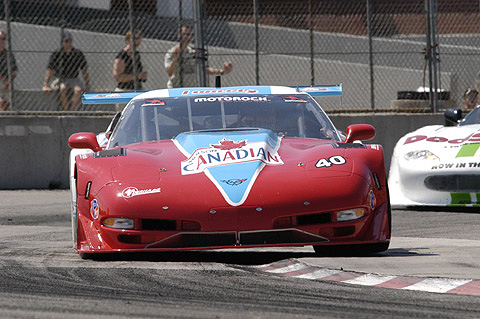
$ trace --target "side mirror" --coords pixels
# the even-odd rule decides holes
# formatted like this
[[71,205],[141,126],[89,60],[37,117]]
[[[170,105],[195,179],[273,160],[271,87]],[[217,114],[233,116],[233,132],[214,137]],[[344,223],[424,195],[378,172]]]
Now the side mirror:
[[462,110],[457,108],[447,108],[444,114],[445,120],[445,126],[454,126],[458,124],[462,117]]
[[372,125],[366,124],[354,124],[347,127],[347,134],[346,138],[344,142],[347,143],[351,143],[357,140],[369,140],[375,137],[375,129]]
[[80,149],[85,148],[93,150],[94,152],[101,151],[102,149],[99,145],[95,134],[94,133],[86,132],[79,132],[81,133],[76,133],[70,136],[68,140],[68,144],[69,144],[71,148],[78,148]]

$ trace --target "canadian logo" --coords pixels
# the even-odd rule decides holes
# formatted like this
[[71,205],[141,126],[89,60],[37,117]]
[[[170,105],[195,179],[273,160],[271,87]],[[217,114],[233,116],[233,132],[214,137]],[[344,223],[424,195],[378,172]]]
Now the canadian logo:
[[242,141],[236,141],[228,140],[224,138],[217,144],[211,144],[210,147],[196,149],[189,158],[181,162],[181,167],[182,175],[195,174],[203,172],[207,168],[246,162],[257,161],[261,161],[267,165],[282,165],[283,162],[276,150],[267,143],[263,142],[256,142],[248,143],[246,140]]

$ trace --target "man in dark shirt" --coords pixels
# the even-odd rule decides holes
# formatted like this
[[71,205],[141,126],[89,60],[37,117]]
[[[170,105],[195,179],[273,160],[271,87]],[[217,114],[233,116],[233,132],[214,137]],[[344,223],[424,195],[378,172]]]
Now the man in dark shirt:
[[[81,99],[82,91],[89,91],[90,82],[87,67],[87,63],[84,54],[80,50],[73,47],[73,42],[71,34],[66,30],[63,35],[62,48],[59,49],[53,52],[49,60],[48,66],[43,87],[43,91],[49,93],[55,90],[60,90],[60,99],[64,110],[77,110],[81,103]],[[73,90],[73,94],[71,104],[71,109],[69,106],[68,93],[68,89]],[[79,71],[81,69],[85,85],[82,83],[79,78]],[[52,74],[56,77],[49,86],[49,84]]]
[[16,77],[17,69],[16,62],[14,58],[13,54],[6,50],[7,35],[6,30],[0,29],[0,90],[0,111],[7,111],[10,105],[9,101],[8,94],[11,88],[11,84],[9,80],[8,69],[8,62],[10,63],[11,71],[11,81]]

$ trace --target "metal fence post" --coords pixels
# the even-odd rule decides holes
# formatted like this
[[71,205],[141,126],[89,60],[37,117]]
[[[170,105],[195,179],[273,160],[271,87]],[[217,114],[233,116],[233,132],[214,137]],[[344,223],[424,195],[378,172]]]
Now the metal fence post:
[[430,18],[431,4],[430,0],[425,0],[425,10],[426,32],[426,55],[425,57],[428,61],[428,65],[429,87],[429,93],[430,107],[433,114],[436,108],[435,104],[435,99],[434,97],[432,83],[433,85],[433,62],[432,55],[431,32],[432,34],[431,27],[431,20]]
[[195,27],[194,29],[196,49],[195,50],[196,66],[198,86],[205,87],[207,82],[206,79],[206,68],[205,62],[206,58],[205,51],[204,39],[203,18],[203,13],[202,0],[194,0],[194,5],[193,12],[194,10]]
[[11,22],[9,2],[11,0],[4,0],[4,4],[5,16],[7,28],[7,52],[6,56],[7,60],[7,72],[8,80],[10,84],[9,96],[11,109],[14,110],[15,107],[14,102],[14,87],[12,71],[12,65],[11,56],[12,52],[11,37]]
[[311,78],[311,86],[315,85],[315,72],[314,53],[314,40],[313,25],[313,21],[312,14],[313,16],[312,7],[312,0],[308,0],[309,16],[309,22],[310,50],[310,58]]
[[439,61],[437,55],[437,46],[438,46],[436,34],[435,13],[435,1],[431,0],[430,11],[430,15],[429,17],[431,21],[431,39],[432,47],[431,45],[432,53],[431,51],[432,56],[433,68],[433,78],[434,100],[434,113],[438,112],[439,106],[439,92],[438,77],[439,75],[437,71]]
[[253,10],[255,30],[255,75],[256,85],[260,85],[259,72],[259,33],[258,12],[258,2],[257,0],[253,0]]
[[182,30],[183,22],[183,7],[182,0],[179,0],[178,5],[178,17],[179,23],[178,27],[179,43],[180,50],[179,51],[179,63],[177,64],[179,68],[179,83],[180,87],[183,87],[183,76],[184,78],[183,69],[183,50],[181,50],[181,45],[183,38]]
[[138,90],[140,86],[139,85],[138,73],[137,62],[137,57],[136,38],[136,34],[135,30],[136,30],[134,14],[133,0],[129,0],[128,2],[129,8],[129,13],[130,31],[132,35],[131,39],[132,43],[133,56],[132,59],[133,63],[134,81],[134,90]]
[[367,0],[367,22],[368,36],[369,58],[370,80],[370,97],[371,109],[375,109],[375,98],[374,89],[375,91],[374,82],[374,66],[373,55],[372,32],[372,15],[371,0]]

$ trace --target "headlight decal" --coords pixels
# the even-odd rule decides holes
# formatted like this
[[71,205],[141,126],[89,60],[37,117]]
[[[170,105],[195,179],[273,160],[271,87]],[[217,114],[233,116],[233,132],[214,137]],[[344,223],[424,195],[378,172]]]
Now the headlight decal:
[[415,150],[417,151],[412,151],[407,153],[404,157],[407,160],[439,160],[439,157],[434,154],[428,150]]

